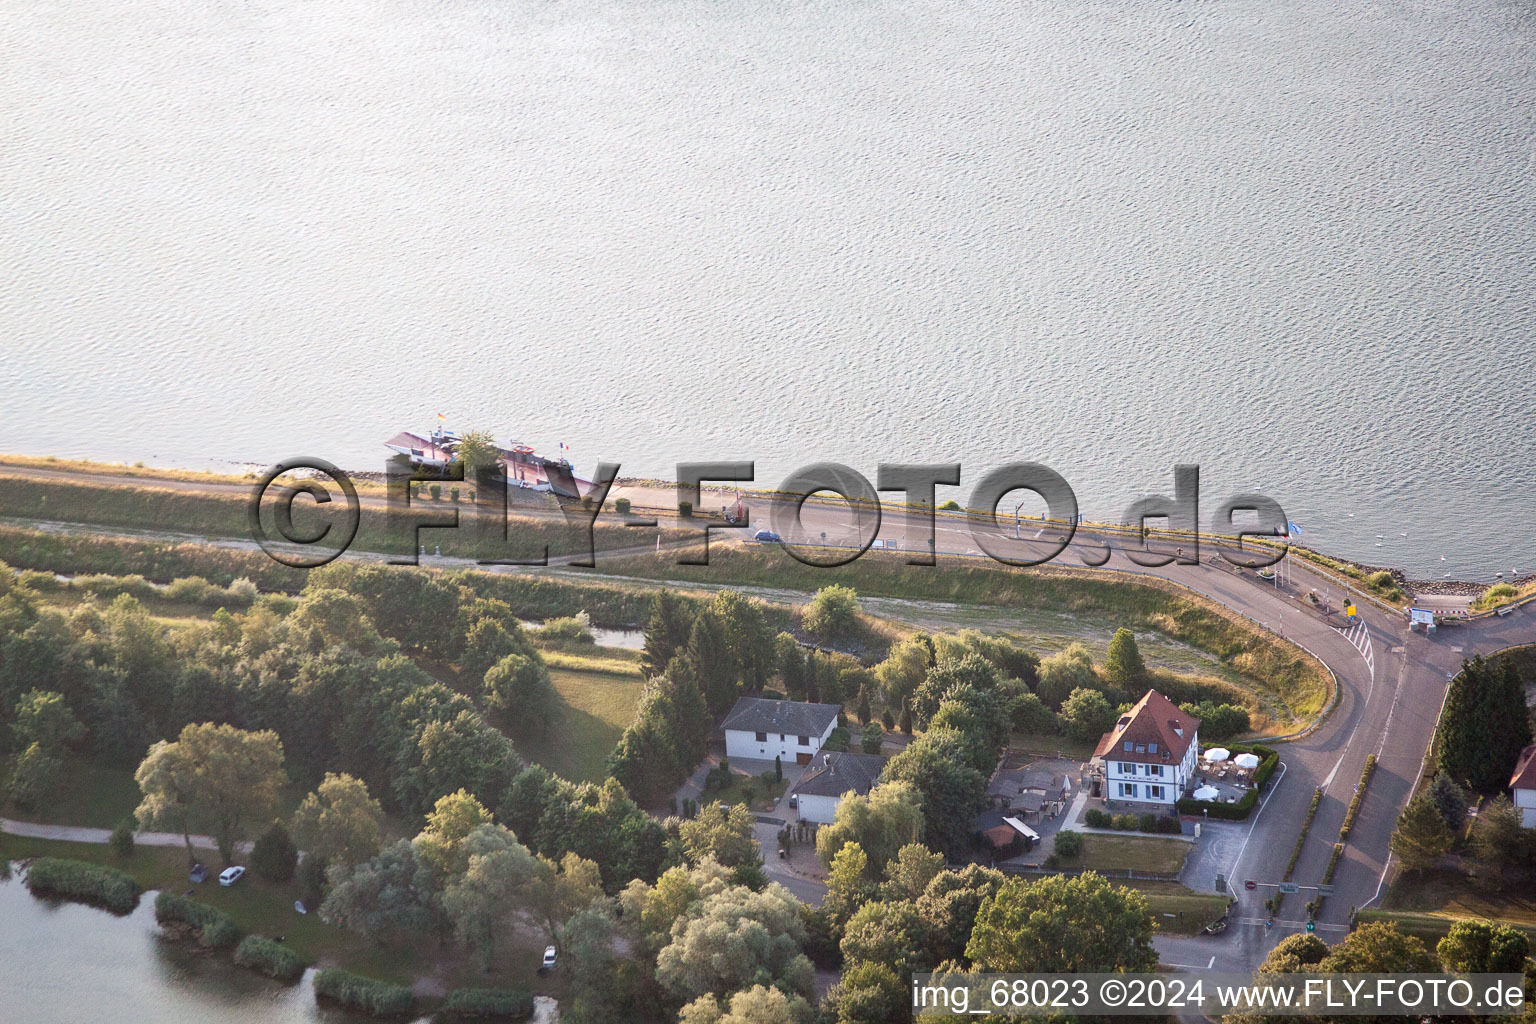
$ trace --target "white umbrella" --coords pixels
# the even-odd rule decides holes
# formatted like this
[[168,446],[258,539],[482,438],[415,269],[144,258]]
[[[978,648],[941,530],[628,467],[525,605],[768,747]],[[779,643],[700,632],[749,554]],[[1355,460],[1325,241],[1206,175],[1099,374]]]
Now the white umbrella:
[[1205,752],[1203,756],[1206,761],[1210,763],[1219,763],[1227,760],[1230,756],[1230,751],[1225,748],[1218,747],[1209,749]]
[[1257,767],[1260,763],[1260,759],[1257,755],[1250,753],[1242,753],[1235,757],[1234,762],[1240,767],[1246,769],[1252,769]]
[[1194,799],[1203,801],[1214,799],[1220,794],[1217,788],[1207,785],[1196,789],[1193,794]]

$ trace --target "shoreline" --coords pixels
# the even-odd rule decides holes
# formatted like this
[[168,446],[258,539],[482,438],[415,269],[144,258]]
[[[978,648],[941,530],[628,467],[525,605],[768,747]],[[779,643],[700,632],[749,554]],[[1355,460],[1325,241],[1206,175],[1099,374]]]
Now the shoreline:
[[[0,453],[0,473],[11,470],[22,476],[32,470],[47,473],[73,473],[102,478],[103,484],[125,486],[163,484],[186,487],[204,484],[214,487],[249,486],[262,467],[248,463],[253,469],[243,474],[152,467],[139,463],[129,464]],[[1370,564],[1299,544],[1298,549],[1354,570],[1363,576],[1386,571],[1397,585],[1413,596],[1473,599],[1500,582],[1522,589],[1536,584],[1536,571],[1485,582],[1456,578],[1427,579],[1415,577],[1400,567]],[[620,496],[620,491],[672,489],[676,482],[652,478],[620,476],[614,482],[613,496]],[[767,498],[777,493],[767,488],[739,488],[719,484],[702,486],[701,493],[725,497],[740,494]],[[377,470],[344,471],[368,491],[382,485],[385,475]],[[1128,529],[1121,524],[1084,520],[1082,526],[1104,530]],[[976,514],[963,509],[940,511],[959,516]],[[884,509],[900,509],[900,502],[881,502]],[[1154,531],[1157,536],[1168,531]]]

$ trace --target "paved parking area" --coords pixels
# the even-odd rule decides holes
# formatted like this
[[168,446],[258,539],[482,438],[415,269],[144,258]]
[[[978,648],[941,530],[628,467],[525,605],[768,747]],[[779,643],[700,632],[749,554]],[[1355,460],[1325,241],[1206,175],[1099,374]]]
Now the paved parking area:
[[1204,893],[1214,892],[1216,876],[1224,874],[1234,889],[1241,887],[1241,880],[1232,881],[1232,871],[1250,831],[1250,822],[1205,821],[1201,823],[1201,835],[1193,844],[1180,876],[1181,881],[1192,890]]

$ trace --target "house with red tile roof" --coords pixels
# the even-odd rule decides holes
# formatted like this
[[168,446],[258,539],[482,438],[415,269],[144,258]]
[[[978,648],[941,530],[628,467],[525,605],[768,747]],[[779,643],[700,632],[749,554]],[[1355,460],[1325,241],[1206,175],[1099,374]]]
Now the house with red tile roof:
[[1509,783],[1513,803],[1520,812],[1522,826],[1528,828],[1536,827],[1536,743],[1524,748],[1517,762]]
[[1199,750],[1198,731],[1200,720],[1186,713],[1157,691],[1149,690],[1137,703],[1120,717],[1113,728],[1100,738],[1092,759],[1102,767],[1106,786],[1104,797],[1113,803],[1133,805],[1136,809],[1172,811],[1177,802],[1191,786],[1195,774]]

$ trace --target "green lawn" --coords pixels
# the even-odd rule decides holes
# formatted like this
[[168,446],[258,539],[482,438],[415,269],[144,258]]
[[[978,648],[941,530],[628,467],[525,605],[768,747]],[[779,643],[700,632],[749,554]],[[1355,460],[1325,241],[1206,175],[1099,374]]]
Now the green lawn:
[[1089,741],[1078,741],[1065,735],[1014,733],[1009,742],[1010,751],[1054,757],[1065,757],[1085,761],[1092,756],[1095,744]]
[[640,664],[641,651],[621,648],[594,646],[570,646],[558,648],[545,648],[540,652],[551,669],[564,669],[581,672],[599,672],[641,678],[643,674]]
[[73,759],[67,762],[43,813],[21,811],[13,807],[4,806],[6,816],[27,820],[44,820],[56,824],[111,828],[133,812],[140,802],[141,794],[131,769],[104,767]]
[[1178,839],[1134,836],[1119,836],[1085,833],[1083,837],[1083,854],[1078,862],[1066,862],[1065,866],[1104,871],[1143,871],[1174,875],[1180,870],[1191,849],[1191,844]]
[[1361,920],[1383,920],[1396,922],[1405,931],[1433,941],[1443,936],[1456,921],[1467,919],[1498,921],[1520,927],[1536,938],[1536,894],[1527,883],[1502,883],[1495,879],[1470,878],[1454,871],[1434,871],[1419,873],[1402,873],[1384,895],[1381,910],[1362,911]]
[[[103,863],[129,871],[146,891],[145,900],[152,900],[151,888],[181,893],[194,888],[193,897],[230,915],[243,932],[283,938],[285,944],[311,962],[342,967],[370,977],[407,985],[423,974],[440,978],[447,987],[464,986],[532,988],[548,992],[548,984],[536,980],[537,962],[544,943],[543,937],[529,936],[504,943],[497,956],[498,970],[487,976],[451,946],[439,947],[426,936],[420,946],[402,951],[384,948],[354,933],[323,923],[317,914],[300,915],[292,908],[297,895],[294,885],[268,883],[249,874],[233,887],[223,887],[212,881],[196,886],[187,879],[187,859],[184,847],[138,847],[128,860],[119,860],[106,845],[31,839],[0,834],[0,860],[54,856]],[[221,866],[215,850],[199,850],[200,859],[212,869]]]
[[[758,778],[733,773],[731,785],[724,789],[713,788],[705,790],[700,803],[707,804],[724,803],[732,805],[747,802],[749,795],[752,797],[751,808],[764,811],[772,810],[778,799],[783,795],[787,784],[781,780],[774,784],[766,795]],[[749,783],[752,787],[749,793],[746,787]]]
[[1194,935],[1226,911],[1228,902],[1225,896],[1196,893],[1180,883],[1148,880],[1136,880],[1125,883],[1140,892],[1147,898],[1152,915],[1159,931],[1171,934]]
[[571,781],[600,781],[606,777],[606,759],[627,726],[633,722],[643,683],[639,676],[611,671],[588,671],[551,667],[551,679],[562,700],[559,717],[550,729],[518,741],[518,747],[529,758]]

